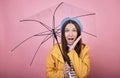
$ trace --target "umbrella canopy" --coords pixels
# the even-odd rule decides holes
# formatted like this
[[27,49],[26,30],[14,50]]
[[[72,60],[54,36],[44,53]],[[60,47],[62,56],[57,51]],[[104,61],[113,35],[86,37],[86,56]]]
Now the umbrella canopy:
[[[72,18],[76,18],[80,20],[83,26],[82,37],[86,37],[91,36],[96,37],[95,24],[95,20],[93,19],[95,14],[95,13],[90,12],[79,8],[75,6],[62,2],[59,4],[55,5],[40,12],[36,14],[22,20],[19,21],[25,24],[25,25],[29,25],[28,22],[36,23],[37,25],[39,24],[40,31],[38,33],[31,35],[33,36],[28,37],[21,42],[17,45],[11,50],[12,52],[20,46],[23,46],[20,44],[22,44],[32,38],[36,36],[39,36],[41,39],[41,41],[37,49],[36,50],[35,54],[34,54],[31,62],[30,64],[31,66],[37,53],[39,51],[42,44],[45,43],[52,38],[53,40],[53,45],[55,43],[55,39],[58,39],[57,43],[58,42],[60,42],[60,34],[61,36],[60,32],[61,22],[64,18],[68,17]],[[50,45],[48,46],[52,46],[52,44]],[[35,27],[35,23],[34,26],[32,27]]]

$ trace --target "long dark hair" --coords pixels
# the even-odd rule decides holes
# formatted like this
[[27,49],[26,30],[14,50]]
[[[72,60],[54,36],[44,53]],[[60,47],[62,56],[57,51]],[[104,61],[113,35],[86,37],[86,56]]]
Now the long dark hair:
[[[77,30],[77,38],[81,35],[81,31],[80,27],[76,22],[72,20],[69,20],[65,22],[62,27],[61,34],[61,41],[62,45],[61,43],[62,47],[62,50],[65,56],[69,58],[67,55],[67,54],[69,51],[68,47],[67,44],[68,46],[65,36],[65,29],[66,25],[70,23],[74,24]],[[74,48],[78,55],[79,56],[80,56],[82,44],[82,39],[80,39],[80,41],[76,44],[75,48]]]

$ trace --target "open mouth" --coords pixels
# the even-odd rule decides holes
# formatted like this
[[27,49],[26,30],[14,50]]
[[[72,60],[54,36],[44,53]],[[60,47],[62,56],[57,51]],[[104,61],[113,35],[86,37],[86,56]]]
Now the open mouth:
[[68,38],[68,40],[74,40],[74,38]]
[[73,44],[74,40],[74,38],[67,38],[67,42],[69,45]]

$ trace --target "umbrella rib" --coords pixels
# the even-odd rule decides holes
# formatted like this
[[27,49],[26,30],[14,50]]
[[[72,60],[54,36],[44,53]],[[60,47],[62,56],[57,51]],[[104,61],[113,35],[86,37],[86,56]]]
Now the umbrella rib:
[[56,8],[54,12],[54,16],[57,10],[63,3],[62,1]]
[[75,18],[84,17],[85,16],[96,15],[95,13],[91,13],[83,15],[72,17]]
[[[43,31],[45,32],[40,32],[40,33],[33,35],[35,36],[39,36],[50,35],[52,33],[49,31]],[[50,33],[47,33],[48,32]]]
[[[91,13],[83,15],[72,17],[75,18],[84,17],[85,16],[96,15],[95,13]],[[56,29],[61,25],[59,25],[54,29]],[[60,30],[60,29],[59,28],[59,30]]]
[[55,14],[57,10],[60,6],[61,5],[64,3],[62,1],[55,9],[53,16],[53,22],[52,20],[53,24],[53,29],[55,29]]
[[[57,27],[55,28],[57,33],[59,31],[60,31],[60,28]],[[60,33],[60,32],[59,32],[59,33]]]
[[[82,15],[74,17],[72,18],[77,18],[86,16],[95,15],[97,14],[94,13],[90,13],[88,14]],[[97,36],[85,31],[81,31],[83,32],[94,37],[98,37]]]
[[36,34],[35,36],[39,36],[50,35],[51,33],[44,34],[38,33],[40,34]]
[[61,26],[59,25],[54,28],[58,31],[61,29],[59,27]]
[[83,32],[94,37],[98,37],[97,36],[88,32],[84,31],[81,32]]
[[21,45],[26,41],[32,38],[33,37],[35,36],[33,35],[29,37],[24,40],[12,49],[11,52],[12,52]]
[[[11,50],[11,52],[12,52],[21,45],[26,41],[30,39],[35,36],[40,36],[40,35],[37,35],[41,33],[39,33],[34,35],[33,35],[27,38],[20,43]],[[47,35],[49,35],[48,33]],[[43,36],[42,34],[41,37],[42,36]],[[42,31],[42,33],[43,33],[43,32]]]
[[28,19],[24,20],[20,20],[20,22],[29,21],[34,21],[39,23],[49,30],[50,31],[51,31],[51,27],[48,26],[40,21],[36,20]]
[[[50,35],[50,36],[49,35],[44,38],[44,40],[40,44],[38,47],[32,59],[31,63],[30,63],[30,67],[32,64],[36,56],[36,54],[38,53],[38,51],[42,44],[47,41],[49,38],[51,38],[53,35]],[[49,37],[48,36],[49,36]]]
[[61,37],[61,36],[58,31],[56,35],[59,37]]

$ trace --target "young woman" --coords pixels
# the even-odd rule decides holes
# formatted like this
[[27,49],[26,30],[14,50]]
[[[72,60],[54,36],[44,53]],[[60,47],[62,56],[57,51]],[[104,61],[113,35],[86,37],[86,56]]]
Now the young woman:
[[46,65],[46,74],[47,78],[87,78],[88,75],[90,70],[90,62],[89,49],[87,45],[82,43],[82,39],[80,37],[80,39],[72,50],[70,50],[71,47],[78,37],[81,36],[82,26],[79,20],[75,18],[68,18],[70,17],[63,19],[61,25],[61,40],[60,49],[58,45],[59,44],[55,44],[49,53],[47,58]]

